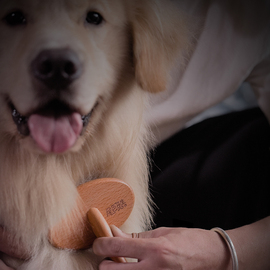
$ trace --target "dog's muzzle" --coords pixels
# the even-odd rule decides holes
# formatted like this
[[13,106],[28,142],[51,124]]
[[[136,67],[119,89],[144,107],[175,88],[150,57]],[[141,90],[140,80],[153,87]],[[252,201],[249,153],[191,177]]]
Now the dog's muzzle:
[[[72,83],[82,75],[82,64],[77,54],[73,50],[65,48],[60,48],[58,49],[49,49],[43,50],[37,54],[30,64],[30,73],[33,79],[38,83],[36,91],[47,100],[43,106],[43,108],[37,108],[38,111],[42,111],[42,113],[48,111],[52,114],[60,115],[63,114],[68,114],[71,110],[68,105],[61,101],[61,93],[67,92]],[[16,125],[18,130],[21,135],[27,136],[30,134],[28,125],[28,121],[30,114],[26,116],[21,114],[10,101],[10,108],[11,106],[13,120]],[[87,114],[81,116],[84,128],[88,124],[92,111],[92,110]],[[33,111],[32,114],[37,112]]]
[[[30,64],[30,71],[33,81],[34,87],[36,91],[36,96],[40,101],[40,106],[27,113],[27,115],[22,115],[15,107],[11,100],[9,102],[12,112],[13,121],[16,125],[18,130],[21,135],[26,136],[30,135],[35,142],[37,146],[45,152],[61,153],[70,149],[76,142],[78,137],[82,134],[90,120],[92,112],[97,105],[98,101],[87,115],[82,115],[79,108],[74,107],[68,100],[72,98],[72,88],[74,88],[73,82],[82,76],[82,63],[76,53],[69,49],[51,49],[41,51]],[[65,99],[68,94],[69,99]]]

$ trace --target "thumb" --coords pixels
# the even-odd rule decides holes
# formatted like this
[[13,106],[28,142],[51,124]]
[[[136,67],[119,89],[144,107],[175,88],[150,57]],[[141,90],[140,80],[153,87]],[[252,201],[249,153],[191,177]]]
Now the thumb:
[[137,233],[133,233],[131,234],[123,232],[123,231],[114,225],[112,225],[110,226],[113,236],[115,237],[132,238],[136,239],[137,238],[151,238],[156,237],[153,235],[153,231],[149,231]]
[[131,238],[132,238],[132,235],[124,232],[120,229],[114,225],[112,225],[110,226],[113,236],[116,237]]

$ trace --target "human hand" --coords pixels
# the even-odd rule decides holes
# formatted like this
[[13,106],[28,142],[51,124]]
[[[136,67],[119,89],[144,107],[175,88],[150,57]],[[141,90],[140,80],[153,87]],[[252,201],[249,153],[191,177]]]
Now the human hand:
[[197,229],[175,228],[161,228],[151,231],[134,234],[138,238],[132,238],[132,235],[124,233],[113,225],[112,230],[115,237],[111,238],[100,238],[96,239],[93,245],[93,250],[95,254],[106,257],[112,257],[117,256],[122,257],[137,258],[139,262],[124,263],[120,264],[109,260],[104,260],[100,265],[99,270],[134,270],[142,269],[146,270],[150,269],[163,270],[179,270],[183,269],[202,270],[220,269],[224,270],[230,269],[231,265],[229,251],[226,245],[218,234],[212,231]]

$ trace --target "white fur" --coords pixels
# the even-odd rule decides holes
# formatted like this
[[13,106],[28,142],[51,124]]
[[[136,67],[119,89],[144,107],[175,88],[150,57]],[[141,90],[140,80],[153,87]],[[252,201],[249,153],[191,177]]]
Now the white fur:
[[[14,242],[21,240],[32,253],[32,259],[26,262],[17,261],[2,254],[2,259],[9,265],[17,269],[43,269],[72,270],[96,269],[99,259],[92,254],[91,250],[74,252],[55,249],[47,240],[48,230],[71,210],[77,197],[76,186],[96,178],[113,177],[125,181],[133,188],[136,200],[133,212],[121,229],[130,232],[137,232],[148,229],[151,223],[151,209],[149,205],[147,151],[151,142],[151,136],[144,122],[143,112],[147,104],[146,91],[157,92],[165,89],[173,62],[187,45],[187,41],[182,18],[175,6],[171,6],[173,1],[159,0],[142,0],[138,1],[128,0],[52,0],[44,1],[26,0],[18,1],[14,0],[6,1],[2,0],[0,4],[1,19],[14,8],[18,8],[27,14],[28,22],[26,26],[13,28],[0,21],[0,213],[0,224],[14,234]],[[77,52],[84,66],[83,76],[72,86],[73,96],[67,94],[61,98],[66,102],[80,109],[82,114],[88,114],[98,99],[99,104],[94,111],[86,130],[69,152],[59,155],[42,153],[35,144],[32,138],[21,136],[12,120],[11,113],[7,100],[11,100],[21,114],[25,114],[40,105],[40,99],[47,100],[46,95],[38,96],[29,72],[29,64],[41,50],[50,48],[70,48]],[[102,14],[106,22],[99,26],[85,25],[84,19],[88,10],[95,10]]]

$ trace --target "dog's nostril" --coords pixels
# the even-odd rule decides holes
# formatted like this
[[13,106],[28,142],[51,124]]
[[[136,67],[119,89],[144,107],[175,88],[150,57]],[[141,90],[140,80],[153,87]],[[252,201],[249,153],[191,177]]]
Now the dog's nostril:
[[67,61],[64,66],[63,71],[63,75],[67,77],[69,77],[75,74],[76,74],[77,69],[75,65],[72,61]]
[[41,63],[39,69],[38,67],[38,72],[41,74],[39,75],[48,76],[53,73],[53,64],[50,60],[46,60]]
[[81,75],[82,69],[81,64],[77,55],[72,50],[66,49],[57,49],[53,50],[45,50],[40,53],[33,61],[31,65],[31,69],[34,76],[36,78],[43,83],[49,88],[58,90],[61,89],[65,89],[75,80]]

